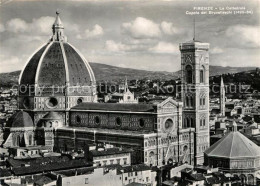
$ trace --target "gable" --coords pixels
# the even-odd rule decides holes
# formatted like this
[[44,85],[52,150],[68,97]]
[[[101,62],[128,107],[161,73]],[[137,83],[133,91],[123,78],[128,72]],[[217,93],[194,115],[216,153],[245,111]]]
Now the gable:
[[158,111],[160,113],[168,113],[177,112],[178,110],[179,104],[180,103],[176,101],[171,98],[169,98],[165,100],[161,103],[157,105]]

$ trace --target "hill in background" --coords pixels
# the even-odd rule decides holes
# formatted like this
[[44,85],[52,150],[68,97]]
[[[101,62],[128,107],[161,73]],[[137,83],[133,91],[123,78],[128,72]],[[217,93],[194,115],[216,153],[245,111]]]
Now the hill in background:
[[[150,71],[119,67],[98,63],[90,63],[91,66],[93,70],[97,81],[113,81],[113,80],[117,81],[126,77],[130,80],[133,79],[142,79],[146,78],[151,79],[160,79],[164,80],[175,79],[179,77],[181,73],[181,71],[174,72],[158,71]],[[256,67],[232,67],[210,66],[210,76],[220,75],[223,74],[234,73],[256,69]],[[19,76],[21,71],[15,71],[13,72],[5,73],[1,73],[0,76],[0,83],[1,87],[4,87],[9,88],[13,85],[19,84],[18,83]]]

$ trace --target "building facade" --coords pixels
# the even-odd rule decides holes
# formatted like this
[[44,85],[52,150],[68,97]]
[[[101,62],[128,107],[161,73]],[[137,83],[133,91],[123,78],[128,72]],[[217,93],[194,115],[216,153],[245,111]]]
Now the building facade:
[[93,159],[93,163],[97,166],[115,165],[115,164],[124,166],[131,165],[131,150],[119,148],[103,148],[105,149],[100,149],[89,151],[92,153]]
[[118,186],[122,186],[130,184],[137,185],[146,185],[157,186],[157,172],[152,169],[153,168],[142,164],[138,165],[121,167],[123,166],[111,166],[96,168],[93,170],[82,170],[78,169],[77,171],[59,171],[54,173],[59,175],[57,180],[56,185],[60,186],[67,185],[99,185]]
[[132,158],[131,157],[133,163],[144,163],[148,165],[162,165],[168,162],[187,162],[193,164],[194,148],[194,129],[190,128],[182,129],[182,104],[169,98],[157,105],[145,104],[130,104],[108,103],[83,103],[72,108],[71,107],[70,114],[69,127],[63,127],[55,129],[55,143],[56,149],[61,151],[65,150],[80,149],[87,143],[108,143],[118,147],[125,147],[133,149]]

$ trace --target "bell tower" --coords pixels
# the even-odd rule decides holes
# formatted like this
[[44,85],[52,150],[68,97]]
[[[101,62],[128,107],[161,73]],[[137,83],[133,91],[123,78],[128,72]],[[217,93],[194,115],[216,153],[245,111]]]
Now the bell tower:
[[181,54],[181,69],[182,73],[181,77],[182,85],[182,91],[183,113],[183,128],[195,128],[194,151],[194,161],[195,165],[203,164],[204,160],[204,152],[209,146],[209,43],[204,43],[197,41],[194,38],[192,41],[180,44],[179,46]]
[[221,116],[225,116],[225,87],[222,76],[221,75],[220,90],[220,112]]

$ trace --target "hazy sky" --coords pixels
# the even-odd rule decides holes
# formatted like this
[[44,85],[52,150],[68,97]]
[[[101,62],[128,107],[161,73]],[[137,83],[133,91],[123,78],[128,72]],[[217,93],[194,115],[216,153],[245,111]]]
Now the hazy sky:
[[108,64],[116,66],[150,70],[169,71],[176,71],[180,69],[180,53],[178,47],[179,43],[191,40],[193,37],[193,16],[186,15],[186,11],[192,11],[193,7],[207,6],[220,7],[244,7],[248,10],[253,11],[253,15],[196,15],[196,39],[201,41],[210,43],[210,65],[233,66],[260,66],[260,10],[259,1],[220,1],[175,1],[110,1],[106,0],[86,1],[56,1],[52,0],[36,1],[11,1],[6,0],[0,7],[0,72],[7,72],[21,69],[35,50],[48,41],[52,33],[51,26],[54,21],[56,9],[60,9],[60,16],[65,26],[65,34],[71,44],[78,48],[88,61],[93,62]]

